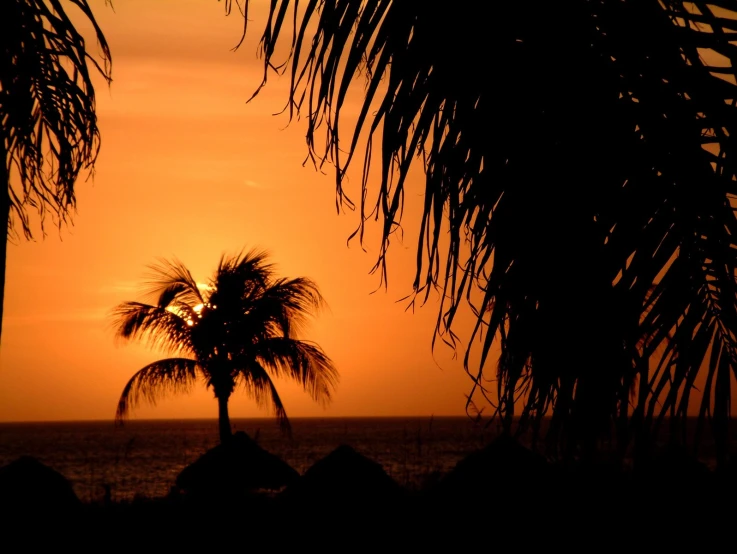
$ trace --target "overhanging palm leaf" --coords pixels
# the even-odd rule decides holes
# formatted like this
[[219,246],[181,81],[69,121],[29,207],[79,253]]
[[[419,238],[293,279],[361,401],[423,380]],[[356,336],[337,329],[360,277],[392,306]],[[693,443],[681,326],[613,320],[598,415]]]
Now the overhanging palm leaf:
[[315,283],[305,278],[277,279],[265,252],[251,251],[221,258],[214,276],[202,292],[186,267],[179,261],[160,261],[147,285],[147,294],[156,300],[156,305],[134,302],[121,303],[114,311],[114,327],[119,338],[143,341],[151,347],[173,353],[185,352],[193,357],[189,360],[178,358],[153,363],[141,370],[130,380],[121,397],[116,419],[122,420],[139,399],[152,401],[162,395],[189,389],[198,375],[218,400],[220,437],[223,442],[231,436],[228,401],[236,386],[242,385],[261,407],[271,407],[282,429],[288,433],[291,427],[283,404],[271,377],[287,377],[300,383],[315,400],[326,406],[338,379],[336,368],[319,346],[299,340],[295,332],[324,302]]
[[[89,66],[93,66],[109,83],[111,68],[110,50],[86,0],[68,0],[69,4],[81,10],[94,28],[102,64],[89,53],[85,40],[73,25],[60,0],[3,0],[0,5],[0,149],[3,160],[0,170],[0,180],[8,191],[0,193],[0,220],[5,222],[8,239],[17,234],[14,223],[18,222],[26,239],[33,236],[30,212],[38,212],[43,234],[45,217],[49,214],[59,226],[67,221],[75,205],[74,185],[80,172],[93,168],[100,146],[100,138],[95,111],[95,97]],[[0,244],[0,327],[1,331],[6,251],[7,245],[4,239]]]
[[[358,234],[362,240],[365,223],[375,216],[383,221],[382,243],[376,269],[386,278],[386,250],[401,221],[406,179],[411,166],[421,158],[426,176],[414,291],[418,297],[439,286],[444,299],[436,331],[439,337],[456,346],[453,326],[459,309],[467,302],[479,318],[468,345],[480,342],[480,365],[471,368],[470,345],[465,360],[476,393],[486,396],[509,427],[515,414],[538,429],[542,416],[551,414],[550,445],[569,454],[615,428],[622,453],[635,436],[645,445],[666,415],[681,434],[697,380],[703,388],[700,413],[714,422],[723,455],[736,365],[737,312],[734,285],[737,222],[734,213],[737,118],[733,34],[737,27],[737,2],[624,1],[495,3],[493,15],[482,2],[463,2],[434,11],[419,3],[384,0],[313,0],[302,6],[288,0],[274,0],[261,44],[265,70],[284,67],[291,79],[288,113],[308,113],[307,141],[310,155],[317,164],[335,163],[338,202],[354,207],[342,184],[362,135],[366,139]],[[349,87],[361,72],[366,78],[364,104],[346,140],[339,123]],[[277,41],[289,15],[295,31],[287,64],[274,61]],[[376,141],[380,143],[380,176],[377,188],[367,181]],[[705,48],[726,56],[722,67],[701,58]],[[502,352],[494,371],[488,360],[495,344]],[[440,234],[446,223],[450,235],[447,249]],[[318,147],[320,129],[325,129],[325,149]],[[497,382],[495,391],[485,387],[489,379]]]

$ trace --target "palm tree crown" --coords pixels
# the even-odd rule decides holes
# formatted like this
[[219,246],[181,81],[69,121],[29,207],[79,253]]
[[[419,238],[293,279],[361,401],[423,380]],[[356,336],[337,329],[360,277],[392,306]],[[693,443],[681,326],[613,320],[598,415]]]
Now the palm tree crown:
[[213,391],[219,406],[219,422],[221,443],[231,435],[227,402],[237,386],[241,386],[261,406],[271,406],[284,432],[289,432],[290,426],[285,409],[271,377],[286,376],[299,382],[316,402],[327,404],[339,377],[333,363],[318,345],[296,338],[310,314],[325,304],[316,284],[307,278],[276,278],[264,252],[252,251],[233,256],[222,256],[214,275],[206,286],[199,286],[187,268],[179,261],[164,261],[151,267],[154,276],[146,293],[156,301],[152,304],[133,301],[121,303],[113,312],[117,338],[138,339],[173,356],[152,363],[139,370],[127,383],[118,403],[115,421],[122,422],[141,399],[154,404],[158,398],[172,393],[187,392],[200,380]]

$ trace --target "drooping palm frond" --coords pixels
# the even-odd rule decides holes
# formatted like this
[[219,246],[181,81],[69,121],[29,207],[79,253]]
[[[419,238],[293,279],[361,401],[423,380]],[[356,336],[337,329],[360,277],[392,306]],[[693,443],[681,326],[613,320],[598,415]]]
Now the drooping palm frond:
[[242,386],[246,393],[254,399],[259,407],[272,410],[279,425],[281,430],[287,434],[291,434],[291,426],[283,403],[269,374],[264,367],[256,361],[252,361],[248,364],[247,369],[239,371],[233,376],[235,384]]
[[124,388],[118,403],[115,418],[116,423],[122,423],[134,408],[144,401],[154,406],[158,400],[174,394],[189,393],[201,375],[201,369],[195,360],[183,358],[170,358],[156,361],[139,370],[128,382]]
[[262,367],[273,372],[274,376],[281,377],[288,377],[300,383],[315,401],[325,405],[331,400],[331,394],[338,382],[338,373],[333,363],[319,346],[308,342],[285,337],[276,336],[265,339],[259,345],[256,355]]
[[[406,179],[411,167],[422,162],[426,176],[414,291],[419,297],[440,286],[444,297],[436,335],[457,346],[453,326],[459,310],[468,304],[479,318],[464,359],[476,394],[484,396],[509,426],[515,414],[535,428],[544,415],[551,415],[550,444],[568,451],[604,435],[614,426],[623,449],[633,436],[648,437],[665,416],[681,431],[693,406],[691,391],[701,387],[701,414],[713,421],[723,446],[736,371],[735,222],[734,209],[737,118],[733,35],[737,2],[624,1],[524,2],[496,4],[491,15],[483,2],[461,2],[437,11],[420,3],[385,0],[313,0],[305,4],[274,0],[260,46],[265,70],[282,69],[290,74],[289,117],[306,112],[308,152],[316,164],[335,164],[338,204],[354,205],[343,189],[344,178],[362,138],[366,140],[358,236],[371,218],[378,218],[383,229],[377,269],[386,278],[386,252],[402,218]],[[340,128],[348,91],[358,75],[365,75],[364,100],[357,119],[346,129]],[[287,60],[275,60],[276,44],[291,19],[294,33]],[[367,179],[378,150],[380,171],[377,184]],[[496,345],[502,351],[497,366],[489,361]],[[712,60],[715,51],[726,60],[718,67]]]
[[0,192],[0,219],[6,230],[0,248],[0,334],[2,330],[7,240],[17,235],[16,220],[26,238],[33,237],[32,211],[38,213],[42,234],[47,214],[60,226],[68,221],[75,206],[74,186],[80,172],[93,169],[100,146],[100,138],[95,109],[95,96],[90,69],[91,65],[109,83],[111,79],[111,54],[105,38],[86,0],[69,0],[70,4],[80,10],[93,27],[98,46],[101,63],[89,51],[85,40],[73,24],[60,0],[3,0],[0,4],[0,158],[0,187],[8,187]]
[[101,59],[101,64],[90,53],[84,38],[72,23],[61,0],[6,0],[0,4],[0,114],[4,163],[8,177],[14,169],[17,180],[8,181],[8,193],[12,207],[7,233],[13,233],[13,220],[17,218],[25,235],[30,238],[33,234],[28,209],[38,210],[42,222],[48,209],[59,223],[66,221],[75,204],[74,185],[81,170],[93,167],[100,145],[90,64],[110,83],[111,57],[107,42],[86,0],[68,0],[70,4],[79,9],[93,25]]

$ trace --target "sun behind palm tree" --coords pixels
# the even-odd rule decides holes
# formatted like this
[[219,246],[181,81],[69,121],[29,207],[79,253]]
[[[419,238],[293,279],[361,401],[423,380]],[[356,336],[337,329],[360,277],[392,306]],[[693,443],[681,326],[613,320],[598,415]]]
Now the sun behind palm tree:
[[290,422],[271,377],[287,376],[300,382],[314,400],[327,405],[339,377],[333,363],[318,345],[295,338],[309,315],[325,304],[316,284],[307,278],[276,278],[264,252],[252,251],[230,257],[222,256],[215,274],[206,287],[200,287],[185,266],[180,261],[164,261],[151,267],[154,273],[147,294],[155,298],[154,304],[131,301],[120,304],[114,311],[115,336],[126,340],[137,339],[175,356],[156,361],[139,370],[127,383],[118,402],[116,421],[121,423],[141,399],[154,404],[158,398],[172,393],[187,392],[201,379],[213,391],[218,403],[220,441],[224,442],[232,435],[227,402],[237,386],[242,385],[259,406],[271,406],[284,432],[290,432]]

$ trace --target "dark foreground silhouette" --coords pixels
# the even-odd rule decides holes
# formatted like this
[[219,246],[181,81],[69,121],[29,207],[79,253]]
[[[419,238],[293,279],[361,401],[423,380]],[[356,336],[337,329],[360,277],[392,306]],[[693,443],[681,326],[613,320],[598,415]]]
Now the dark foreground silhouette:
[[638,471],[623,470],[603,462],[585,467],[559,467],[505,434],[463,459],[449,472],[415,491],[398,485],[379,464],[346,445],[341,445],[300,475],[280,458],[265,451],[243,432],[237,432],[229,443],[217,445],[180,473],[168,496],[113,503],[108,497],[98,502],[80,502],[65,477],[39,461],[25,456],[0,469],[0,504],[3,541],[27,549],[41,543],[67,544],[83,550],[123,551],[146,544],[160,548],[226,547],[237,552],[256,548],[345,551],[424,549],[515,546],[564,547],[574,550],[607,550],[633,544],[683,547],[692,543],[702,548],[712,541],[733,541],[737,476],[734,465],[716,473],[675,447],[667,447]]

